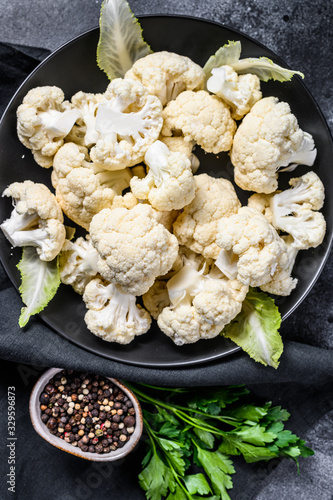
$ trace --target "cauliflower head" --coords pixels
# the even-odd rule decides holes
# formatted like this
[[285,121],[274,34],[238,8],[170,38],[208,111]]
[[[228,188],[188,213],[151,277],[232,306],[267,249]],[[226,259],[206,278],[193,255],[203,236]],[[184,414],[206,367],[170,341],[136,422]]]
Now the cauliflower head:
[[247,206],[251,208],[255,209],[262,213],[272,225],[273,217],[272,211],[270,205],[270,201],[273,194],[277,193],[280,191],[275,191],[277,192],[271,194],[255,193],[248,198],[248,201]]
[[326,232],[326,222],[322,213],[318,212],[323,206],[325,195],[323,183],[315,172],[311,171],[306,174],[298,178],[294,178],[289,181],[291,188],[276,194],[270,198],[270,208],[272,212],[272,223],[274,227],[283,231],[292,236],[293,240],[292,247],[299,249],[307,249],[312,247],[316,247],[322,243]]
[[184,137],[186,141],[193,141],[200,146],[207,152],[217,154],[221,152],[230,150],[236,129],[236,123],[231,117],[229,107],[225,104],[216,96],[214,96],[203,90],[195,92],[191,91],[184,91],[174,100],[168,103],[163,112],[163,119],[162,136],[172,136],[176,131],[178,136],[180,132]]
[[164,51],[159,51],[148,55],[137,60],[125,75],[125,78],[130,78],[139,81],[148,89],[149,93],[158,97],[164,107],[170,101],[176,98],[179,94],[185,90],[199,90],[204,88],[205,74],[202,68],[187,57],[175,53]]
[[32,152],[35,160],[41,167],[48,168],[52,166],[54,155],[63,144],[65,137],[69,134],[80,114],[78,110],[73,109],[71,105],[68,101],[64,101],[64,93],[59,87],[53,86],[44,86],[31,89],[24,98],[22,103],[17,110],[17,131],[18,137],[25,147],[29,148]]
[[95,335],[109,342],[115,342],[121,344],[128,344],[137,336],[144,334],[149,330],[151,323],[151,318],[148,312],[139,305],[136,304],[136,297],[132,295],[123,293],[114,285],[105,282],[98,277],[89,282],[85,289],[83,296],[84,301],[88,310],[84,318],[88,329]]
[[93,247],[89,234],[85,238],[81,237],[77,238],[74,242],[66,239],[62,248],[59,259],[59,265],[61,282],[65,284],[71,285],[76,292],[82,295],[87,284],[98,275],[98,271],[97,264],[99,256],[98,251]]
[[90,233],[93,245],[99,253],[98,270],[103,278],[116,285],[122,292],[134,295],[142,295],[152,286],[157,276],[167,273],[178,256],[178,245],[177,238],[168,231],[163,225],[158,223],[153,214],[153,209],[147,204],[138,204],[129,210],[125,208],[104,209],[93,217],[90,227]]
[[160,141],[156,141],[147,150],[144,161],[149,168],[147,176],[142,180],[137,177],[133,177],[130,182],[131,189],[134,195],[139,199],[144,200],[148,200],[152,207],[160,211],[165,211],[178,210],[189,204],[193,200],[195,193],[195,184],[190,161],[184,153],[172,153],[166,145]]
[[220,178],[213,178],[206,174],[194,175],[195,185],[195,196],[192,202],[185,207],[174,223],[173,230],[178,239],[180,244],[186,246],[195,252],[201,254],[206,258],[211,258],[216,259],[220,251],[216,243],[216,237],[219,219],[236,213],[241,206],[232,183],[226,179]]
[[224,326],[234,319],[241,310],[242,304],[249,287],[243,285],[236,280],[229,280],[214,266],[205,274],[207,267],[206,263],[200,268],[201,259],[193,257],[189,258],[184,257],[184,266],[167,283],[170,305],[164,308],[157,319],[160,329],[178,345],[193,343],[201,339],[207,339],[215,337],[220,333]]
[[235,120],[239,120],[250,111],[253,105],[263,97],[260,88],[260,80],[257,75],[249,74],[251,73],[239,75],[231,66],[225,65],[211,70],[212,75],[207,81],[207,89],[219,97],[229,105],[231,109],[231,115]]
[[298,164],[313,166],[317,152],[312,136],[300,129],[296,117],[292,114],[288,103],[279,101],[277,97],[267,97],[258,101],[244,118],[235,134],[230,155],[232,164],[235,168],[234,173],[234,178],[237,185],[245,190],[268,194],[277,190],[278,184],[278,170],[282,167],[286,167],[290,170]]
[[64,213],[73,221],[87,230],[94,215],[103,209],[111,207],[115,196],[122,194],[123,190],[129,187],[131,177],[131,173],[128,168],[117,171],[110,171],[104,170],[86,159],[85,150],[74,143],[66,143],[59,149],[54,158],[52,178],[52,183],[56,190],[56,197]]
[[35,246],[41,260],[46,261],[51,261],[57,256],[61,249],[66,237],[66,231],[63,222],[63,215],[60,207],[55,197],[47,187],[47,186],[27,180],[23,182],[15,182],[9,185],[3,192],[3,196],[12,197],[14,204],[14,208],[9,219],[5,220],[0,226],[3,232],[6,237],[14,247],[31,246]]
[[[278,234],[274,227],[270,224],[263,214],[256,210],[248,207],[241,207],[237,214],[221,218],[218,225],[218,233],[216,238],[216,242],[222,250],[216,262],[216,264],[222,272],[229,276],[233,274],[242,283],[253,287],[263,285],[269,282],[276,270],[278,265],[283,269],[287,268],[288,261],[286,245],[284,241]],[[230,266],[225,266],[225,251],[231,251]]]
[[96,117],[95,128],[98,133],[99,137],[96,143],[92,148],[90,153],[92,161],[105,170],[116,170],[135,165],[143,160],[145,152],[154,141],[158,139],[163,122],[162,115],[162,105],[158,98],[149,94],[148,90],[139,82],[134,80],[117,78],[111,81],[105,93],[105,100],[98,105]]

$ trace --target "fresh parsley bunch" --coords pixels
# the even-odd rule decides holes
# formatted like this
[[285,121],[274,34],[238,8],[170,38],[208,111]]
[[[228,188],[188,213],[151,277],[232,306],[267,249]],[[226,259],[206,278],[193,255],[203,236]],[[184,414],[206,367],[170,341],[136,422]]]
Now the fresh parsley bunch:
[[[142,462],[143,469],[139,476],[139,482],[146,494],[147,500],[160,500],[164,497],[168,500],[207,500],[230,499],[227,491],[233,487],[232,476],[235,472],[231,456],[240,454],[249,463],[281,457],[293,458],[298,466],[298,458],[313,455],[314,451],[305,446],[305,442],[284,428],[284,423],[291,415],[285,410],[268,402],[260,406],[247,401],[249,392],[244,386],[236,386],[206,389],[202,392],[195,389],[169,389],[138,384],[128,384],[135,393],[142,405],[145,430],[148,436],[147,441],[148,451]],[[193,471],[196,465],[201,472]]]

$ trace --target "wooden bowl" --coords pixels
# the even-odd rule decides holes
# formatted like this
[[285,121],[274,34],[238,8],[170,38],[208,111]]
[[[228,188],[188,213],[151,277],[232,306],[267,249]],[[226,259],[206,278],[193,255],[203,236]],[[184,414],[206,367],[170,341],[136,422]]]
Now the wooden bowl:
[[111,381],[114,385],[118,386],[131,401],[135,410],[136,423],[134,431],[130,438],[123,447],[107,453],[100,454],[88,452],[84,452],[79,448],[50,433],[48,429],[41,419],[40,396],[49,380],[57,373],[64,369],[52,368],[46,371],[38,380],[35,385],[30,396],[29,407],[30,415],[33,426],[36,432],[49,443],[61,450],[84,459],[98,462],[113,461],[120,460],[134,450],[141,436],[143,429],[143,420],[141,407],[134,393],[118,380],[108,377],[104,377]]

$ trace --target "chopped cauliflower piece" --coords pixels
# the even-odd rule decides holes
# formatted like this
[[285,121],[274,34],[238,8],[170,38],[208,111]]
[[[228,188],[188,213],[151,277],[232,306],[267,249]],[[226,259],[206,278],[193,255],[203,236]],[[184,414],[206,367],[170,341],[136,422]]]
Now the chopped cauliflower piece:
[[195,252],[201,254],[206,258],[211,258],[216,259],[220,251],[216,243],[216,237],[219,219],[236,213],[241,206],[241,204],[237,197],[235,190],[231,182],[222,178],[213,178],[206,174],[202,174],[194,176],[196,188],[194,200],[185,207],[174,223],[173,227],[174,233],[177,237],[180,244],[186,246]]
[[255,209],[262,213],[272,225],[272,221],[273,217],[272,212],[270,205],[270,201],[273,194],[280,192],[281,191],[275,191],[277,192],[271,194],[255,193],[248,198],[248,202],[247,206],[251,208]]
[[158,97],[164,106],[170,101],[176,98],[179,94],[185,90],[199,90],[204,88],[205,74],[203,69],[189,58],[175,53],[164,51],[159,51],[148,55],[137,60],[125,75],[125,78],[130,78],[140,81],[149,91],[149,93]]
[[3,232],[6,237],[14,247],[31,246],[35,246],[41,260],[46,261],[51,261],[57,256],[61,249],[66,237],[66,231],[63,222],[63,215],[60,207],[51,191],[44,185],[27,180],[23,182],[16,182],[9,185],[3,192],[3,196],[12,197],[15,206],[9,219],[5,220],[0,226]]
[[274,227],[290,234],[293,238],[292,246],[297,249],[307,249],[311,247],[316,247],[322,243],[326,232],[326,224],[324,216],[318,211],[322,208],[325,196],[323,184],[318,175],[311,171],[306,174],[298,178],[293,178],[288,182],[292,187],[272,196],[270,200],[270,208],[272,212],[272,223]]
[[122,293],[115,285],[106,283],[98,278],[89,282],[84,291],[83,299],[88,309],[84,319],[89,330],[95,335],[109,342],[115,342],[121,344],[128,344],[137,336],[144,334],[149,330],[151,323],[151,318],[148,312],[139,305],[136,304],[136,297],[133,295]]
[[178,210],[189,204],[193,200],[195,192],[195,184],[191,168],[191,163],[187,156],[183,153],[172,153],[166,145],[160,141],[155,141],[146,151],[144,160],[149,169],[148,173],[144,179],[133,177],[130,182],[131,190],[136,197],[141,200],[148,200],[152,207],[160,211],[165,211]]
[[56,197],[62,209],[67,216],[76,223],[88,230],[93,216],[104,208],[111,208],[115,196],[122,194],[123,190],[129,187],[131,177],[131,173],[128,168],[117,171],[111,171],[103,170],[93,163],[86,160],[83,149],[73,143],[66,143],[59,149],[54,158],[54,163],[52,177],[52,183],[56,190]]
[[154,282],[157,276],[166,274],[176,260],[178,253],[178,245],[177,238],[168,231],[163,225],[158,223],[154,217],[153,210],[148,204],[138,204],[128,211],[126,208],[104,209],[93,217],[90,227],[90,233],[93,244],[100,254],[98,265],[99,272],[106,280],[118,286],[122,292],[137,295],[147,292]]
[[60,274],[61,282],[65,284],[71,285],[76,292],[82,295],[86,286],[91,280],[97,276],[98,272],[97,264],[99,256],[98,251],[93,247],[89,234],[86,238],[80,237],[74,241],[66,240],[65,241],[60,254],[59,263]]
[[231,115],[235,120],[239,120],[250,111],[253,105],[263,97],[260,88],[260,80],[257,75],[251,74],[250,73],[239,75],[237,73],[231,66],[225,65],[220,67],[212,69],[212,75],[207,82],[207,89],[225,101],[230,107],[232,112]]
[[199,168],[200,162],[196,155],[192,152],[195,146],[195,141],[186,141],[183,136],[166,136],[160,135],[159,140],[163,142],[168,147],[171,152],[181,152],[186,154],[190,161],[191,165],[192,173],[195,174]]
[[224,326],[234,319],[241,310],[242,303],[249,288],[234,280],[228,280],[215,266],[205,275],[205,264],[200,268],[201,259],[193,257],[188,260],[185,256],[183,268],[167,282],[167,286],[170,302],[170,306],[165,307],[159,315],[157,321],[161,330],[174,341],[176,345],[190,344],[202,339],[207,339],[215,337],[220,333]]
[[298,282],[297,278],[293,278],[291,275],[295,262],[299,250],[293,247],[293,237],[289,236],[282,236],[282,239],[286,242],[288,260],[288,264],[286,268],[282,268],[278,265],[276,270],[272,277],[271,281],[260,287],[263,291],[273,294],[281,296],[289,296],[296,286]]
[[[104,94],[96,94],[79,91],[71,98],[71,102],[74,108],[78,110],[80,114],[76,124],[74,127],[73,133],[82,137],[78,144],[90,147],[96,143],[99,137],[99,134],[95,128],[96,122],[96,117],[98,106],[101,102],[106,100]],[[73,137],[73,142],[77,142],[74,139]]]
[[117,78],[111,81],[105,93],[105,100],[98,105],[95,128],[99,135],[96,145],[91,150],[91,158],[93,162],[99,164],[104,170],[116,170],[135,165],[143,160],[145,152],[154,141],[158,139],[163,122],[162,115],[162,105],[158,98],[149,94],[147,89],[139,82],[133,80]]
[[[221,218],[218,225],[218,233],[216,238],[216,242],[222,250],[232,251],[237,257],[231,265],[237,272],[237,279],[242,283],[253,287],[264,285],[270,281],[278,266],[282,269],[286,269],[288,264],[288,259],[286,245],[272,225],[268,221],[263,214],[256,210],[248,207],[241,207],[237,214]],[[222,272],[224,272],[224,267],[219,258],[216,262]],[[233,270],[227,265],[226,275]]]
[[52,166],[53,158],[58,149],[63,145],[65,137],[69,134],[80,114],[78,110],[73,109],[71,105],[68,101],[64,101],[64,94],[62,90],[55,86],[44,86],[31,89],[24,98],[22,103],[17,110],[17,131],[19,140],[32,152],[35,160],[41,167],[48,168]]
[[234,173],[235,182],[241,188],[245,190],[268,194],[277,190],[278,184],[278,170],[286,166],[289,171],[299,164],[312,166],[315,160],[317,151],[312,136],[300,129],[296,117],[292,114],[288,103],[279,101],[277,97],[267,97],[258,101],[244,118],[235,133],[230,156],[232,164],[235,168]]
[[230,150],[236,129],[236,123],[231,117],[229,107],[225,104],[216,96],[211,95],[203,90],[195,92],[191,91],[184,91],[174,100],[169,102],[163,111],[163,117],[164,121],[162,129],[162,136],[180,135],[179,132],[183,135],[186,141],[193,141],[202,147],[205,151],[217,154],[221,152]]

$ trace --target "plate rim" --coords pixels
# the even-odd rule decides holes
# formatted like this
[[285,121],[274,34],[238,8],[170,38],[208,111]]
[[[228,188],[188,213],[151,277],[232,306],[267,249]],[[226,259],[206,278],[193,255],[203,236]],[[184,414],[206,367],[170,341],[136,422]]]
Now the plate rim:
[[[93,347],[86,346],[74,338],[70,337],[53,325],[52,320],[47,317],[43,311],[36,316],[54,332],[64,339],[79,347],[85,351],[109,360],[116,363],[121,363],[135,367],[158,369],[179,369],[183,367],[196,367],[204,364],[218,361],[229,356],[233,356],[237,353],[245,354],[239,346],[231,346],[227,352],[217,353],[213,353],[204,359],[188,360],[172,362],[159,362],[157,365],[152,362],[117,359],[117,354],[103,353]],[[169,18],[191,20],[215,25],[223,29],[228,30],[250,41],[260,47],[266,52],[270,53],[279,64],[289,69],[292,69],[280,56],[261,42],[246,33],[227,24],[205,18],[182,14],[143,14],[136,16],[138,20],[150,18]],[[17,95],[33,75],[51,59],[65,48],[83,38],[99,30],[98,24],[93,27],[84,31],[73,37],[63,43],[49,54],[41,61],[37,65],[26,77],[18,87],[5,108],[0,119],[0,129],[6,115]],[[293,313],[309,294],[313,288],[321,274],[326,264],[333,246],[333,230],[327,242],[325,253],[321,260],[318,268],[306,290],[293,306],[282,317],[282,322],[286,319]],[[312,100],[324,126],[333,146],[333,135],[328,125],[326,118],[311,91],[306,85],[300,77],[296,75],[299,84],[301,84]],[[0,253],[0,260],[6,274],[20,298],[19,288],[14,281],[13,277],[7,273],[7,268]]]

